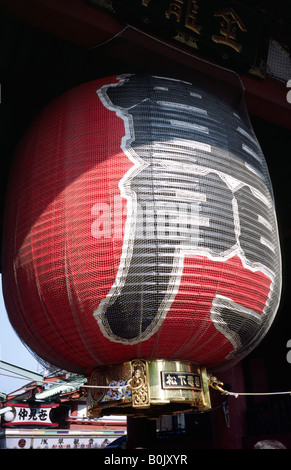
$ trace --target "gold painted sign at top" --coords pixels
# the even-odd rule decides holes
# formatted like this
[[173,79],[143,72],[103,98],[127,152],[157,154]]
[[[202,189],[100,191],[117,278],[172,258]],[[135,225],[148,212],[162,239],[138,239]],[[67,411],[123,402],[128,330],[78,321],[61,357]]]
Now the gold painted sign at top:
[[[216,43],[223,44],[232,48],[239,53],[242,51],[242,45],[238,41],[238,31],[247,32],[247,30],[243,22],[236,12],[231,8],[227,8],[213,12],[214,17],[220,19],[219,34],[211,34],[211,39]],[[187,7],[185,11],[184,22],[185,29],[189,29],[196,34],[200,35],[202,34],[203,26],[198,24],[199,4],[197,0],[188,0],[186,3]],[[173,15],[176,19],[177,23],[181,23],[183,20],[182,12],[183,13],[184,0],[178,0],[170,2],[169,9],[165,11],[165,17],[170,20]],[[143,3],[149,3],[149,0],[143,0]]]
[[232,48],[236,51],[240,53],[242,50],[242,44],[240,44],[236,41],[237,35],[237,31],[247,32],[247,30],[239,16],[234,12],[232,8],[230,8],[215,12],[215,17],[222,17],[221,27],[219,31],[220,35],[212,35],[212,39],[214,42],[223,44]]
[[107,10],[128,24],[142,29],[168,41],[182,43],[204,57],[217,61],[240,73],[248,72],[263,78],[265,73],[266,60],[267,56],[266,24],[264,13],[256,9],[247,8],[242,2],[227,0],[218,0],[214,1],[208,0],[89,0],[90,4]]

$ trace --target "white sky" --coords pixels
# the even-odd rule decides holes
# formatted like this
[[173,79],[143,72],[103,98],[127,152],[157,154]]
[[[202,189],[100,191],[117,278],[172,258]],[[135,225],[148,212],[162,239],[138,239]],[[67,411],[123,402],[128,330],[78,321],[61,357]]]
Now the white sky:
[[[41,373],[42,368],[20,340],[10,324],[3,300],[2,291],[2,280],[0,274],[0,354],[0,359],[4,361],[29,370],[34,372]],[[8,377],[8,375],[16,375],[8,371],[0,369],[0,392],[9,393],[21,387],[30,381],[29,379],[24,379]]]

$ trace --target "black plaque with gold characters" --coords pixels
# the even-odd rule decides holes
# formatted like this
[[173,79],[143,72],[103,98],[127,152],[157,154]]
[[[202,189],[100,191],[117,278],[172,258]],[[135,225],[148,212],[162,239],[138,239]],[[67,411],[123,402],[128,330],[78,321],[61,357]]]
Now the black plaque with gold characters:
[[167,372],[163,371],[161,372],[162,386],[163,389],[180,389],[201,390],[202,387],[200,375],[196,374],[184,372],[171,372],[173,371]]

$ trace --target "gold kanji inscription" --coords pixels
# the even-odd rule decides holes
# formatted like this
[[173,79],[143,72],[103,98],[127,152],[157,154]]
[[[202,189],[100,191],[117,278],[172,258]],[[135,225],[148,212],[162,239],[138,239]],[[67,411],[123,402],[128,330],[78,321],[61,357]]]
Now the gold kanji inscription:
[[180,22],[181,20],[183,8],[183,0],[178,0],[170,2],[168,10],[165,11],[165,15],[167,19],[170,19],[171,16],[175,16],[177,22]]
[[187,9],[185,21],[185,26],[193,31],[198,34],[202,34],[201,33],[202,26],[200,26],[196,24],[197,20],[198,8],[197,0],[191,0],[189,1],[188,2]]
[[221,27],[219,31],[220,35],[212,35],[212,39],[214,42],[226,45],[232,48],[236,51],[240,53],[242,49],[242,45],[237,42],[237,34],[238,28],[243,32],[248,32],[242,21],[232,8],[225,9],[221,10],[214,13],[214,17],[220,17],[221,21],[220,25]]

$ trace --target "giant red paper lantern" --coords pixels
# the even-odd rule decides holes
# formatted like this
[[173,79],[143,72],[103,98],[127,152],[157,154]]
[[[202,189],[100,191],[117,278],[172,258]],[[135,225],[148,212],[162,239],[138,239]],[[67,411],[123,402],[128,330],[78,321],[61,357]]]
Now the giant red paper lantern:
[[139,358],[165,358],[189,361],[212,368],[238,360],[255,347],[269,329],[278,306],[281,283],[280,251],[272,190],[265,159],[245,113],[232,107],[216,96],[190,83],[153,76],[124,75],[102,79],[81,85],[55,100],[39,115],[22,140],[17,153],[8,190],[3,251],[3,290],[10,321],[26,345],[44,360],[70,371],[87,372],[96,366]]

